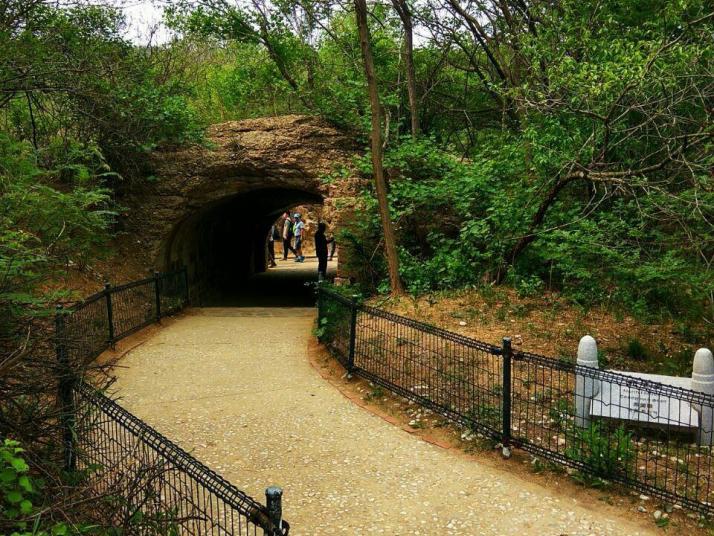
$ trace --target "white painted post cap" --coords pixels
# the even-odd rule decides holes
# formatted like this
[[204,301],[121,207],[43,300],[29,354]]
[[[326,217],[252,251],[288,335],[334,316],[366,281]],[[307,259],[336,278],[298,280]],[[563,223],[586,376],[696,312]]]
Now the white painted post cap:
[[693,362],[693,375],[695,374],[705,376],[713,376],[712,380],[714,381],[714,356],[710,350],[706,348],[701,348],[696,351]]
[[597,344],[594,338],[590,335],[586,335],[580,339],[578,347],[577,360],[578,365],[586,366],[599,369]]
[[[705,348],[701,348],[695,352],[693,363],[693,367],[691,385],[691,389],[709,395],[714,395],[714,357],[709,349]],[[698,442],[700,445],[711,446],[714,444],[714,408],[710,405],[705,404],[696,406],[700,417],[700,427],[698,435]]]

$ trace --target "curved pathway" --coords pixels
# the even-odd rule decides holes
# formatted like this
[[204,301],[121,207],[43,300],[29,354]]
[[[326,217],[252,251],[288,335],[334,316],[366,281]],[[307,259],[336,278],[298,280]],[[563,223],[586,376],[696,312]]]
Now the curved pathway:
[[121,403],[248,493],[262,500],[265,486],[276,483],[284,488],[284,515],[297,535],[540,535],[547,536],[630,535],[659,533],[632,521],[601,503],[587,504],[489,465],[470,460],[416,438],[348,401],[308,363],[307,348],[314,317],[313,309],[214,308],[194,310],[173,322],[127,354],[117,370]]

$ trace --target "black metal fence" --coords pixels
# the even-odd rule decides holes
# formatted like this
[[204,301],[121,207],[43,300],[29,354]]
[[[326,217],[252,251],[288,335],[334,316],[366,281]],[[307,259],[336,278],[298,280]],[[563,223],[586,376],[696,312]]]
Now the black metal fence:
[[66,311],[58,310],[57,319],[69,361],[78,364],[84,361],[91,361],[115,342],[183,308],[188,303],[188,289],[186,271],[183,269],[166,273],[156,273],[151,277],[114,287],[107,284],[104,290],[91,296]]
[[283,536],[288,534],[289,524],[281,519],[281,490],[268,487],[265,506],[248,496],[149,426],[81,379],[77,373],[115,342],[142,328],[182,309],[188,303],[188,289],[185,269],[168,273],[155,273],[153,277],[115,287],[109,286],[67,311],[59,309],[56,316],[56,350],[61,372],[59,383],[65,467],[92,493],[97,518],[121,529],[125,534],[256,535]]
[[516,446],[542,459],[576,469],[576,476],[591,482],[604,480],[623,484],[660,499],[708,514],[714,513],[711,422],[714,411],[714,397],[699,392],[646,380],[621,373],[604,371],[513,349],[508,338],[498,347],[357,302],[330,289],[320,288],[318,299],[318,336],[347,370],[503,444],[506,453]]

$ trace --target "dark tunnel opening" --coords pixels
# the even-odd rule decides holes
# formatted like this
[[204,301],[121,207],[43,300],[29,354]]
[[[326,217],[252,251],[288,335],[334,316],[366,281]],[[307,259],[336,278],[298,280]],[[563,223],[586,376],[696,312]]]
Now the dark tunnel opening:
[[308,284],[317,280],[317,265],[313,258],[293,267],[293,259],[279,263],[277,269],[268,270],[266,241],[271,227],[286,210],[299,205],[323,205],[323,196],[307,191],[281,188],[264,188],[226,197],[201,208],[178,224],[164,245],[163,260],[164,269],[184,265],[188,268],[191,303],[200,306],[310,306],[314,304],[314,289]]

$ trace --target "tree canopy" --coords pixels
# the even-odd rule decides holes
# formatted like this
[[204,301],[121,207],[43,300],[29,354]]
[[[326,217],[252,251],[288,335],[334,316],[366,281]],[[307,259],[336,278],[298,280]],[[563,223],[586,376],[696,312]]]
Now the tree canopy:
[[[85,270],[110,248],[111,238],[121,230],[122,198],[128,187],[155,180],[147,164],[149,153],[171,146],[204,142],[204,127],[220,121],[292,113],[316,114],[349,132],[365,149],[350,171],[368,177],[349,229],[337,229],[338,238],[364,267],[361,284],[369,290],[418,293],[506,284],[526,294],[554,290],[583,307],[599,305],[645,318],[674,317],[681,332],[714,328],[714,8],[708,0],[369,0],[179,0],[167,2],[164,21],[174,33],[169,41],[138,43],[127,39],[125,17],[112,1],[3,0],[0,4],[0,387],[0,435],[21,440],[37,465],[54,458],[50,429],[58,422],[53,400],[56,372],[41,351],[29,360],[33,342],[46,349],[50,306],[58,296],[50,283],[68,269]],[[69,533],[64,521],[79,518],[62,511],[60,526],[49,523],[63,488],[58,477],[40,506],[25,508],[38,519],[33,533]],[[6,518],[0,526],[15,534],[29,534],[15,518]],[[15,443],[6,443],[7,452],[18,452]]]
[[[367,4],[369,42],[378,92],[381,147],[404,284],[412,293],[495,282],[542,284],[564,291],[581,304],[612,302],[637,311],[683,313],[711,321],[714,310],[714,197],[712,190],[713,12],[704,0],[606,1],[395,0]],[[367,144],[372,118],[354,3],[322,0],[182,0],[169,5],[165,21],[176,33],[168,43],[140,46],[125,39],[121,13],[107,4],[59,6],[49,2],[13,0],[0,10],[0,112],[3,122],[3,180],[10,189],[10,168],[33,167],[21,179],[71,198],[97,212],[86,248],[94,248],[98,229],[111,232],[113,206],[126,181],[145,180],[144,155],[160,145],[200,142],[202,127],[218,121],[296,112],[318,114],[346,129],[365,144],[366,160],[356,164],[371,176]],[[381,243],[384,223],[377,216],[374,190],[367,190],[358,229],[343,238],[369,253]],[[370,254],[374,287],[381,286],[387,265]],[[46,227],[41,233],[25,229],[39,245],[54,240]]]

